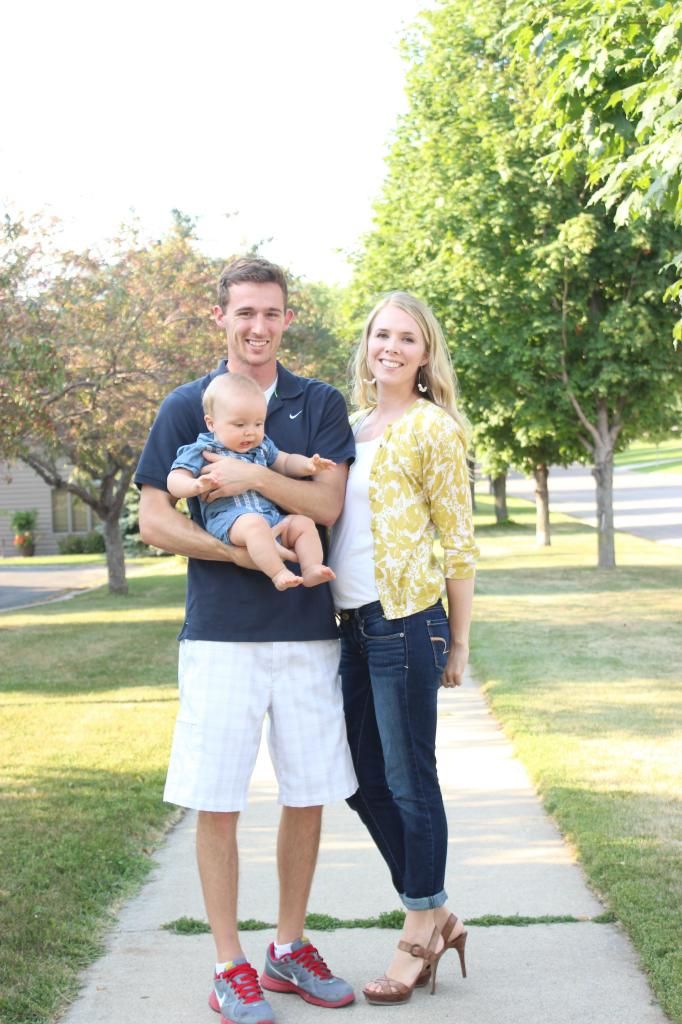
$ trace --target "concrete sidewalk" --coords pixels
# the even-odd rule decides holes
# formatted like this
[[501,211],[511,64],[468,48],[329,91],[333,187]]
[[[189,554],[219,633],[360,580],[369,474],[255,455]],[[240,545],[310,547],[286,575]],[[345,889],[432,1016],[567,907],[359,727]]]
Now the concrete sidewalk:
[[[378,929],[309,933],[334,971],[356,986],[357,1003],[334,1012],[309,1005],[293,995],[271,995],[279,1024],[326,1021],[336,1014],[353,1024],[400,1017],[401,1024],[434,1020],[470,1024],[666,1024],[667,1019],[653,997],[630,943],[619,927],[583,921],[570,924],[470,927],[467,948],[468,979],[461,979],[456,954],[445,956],[439,970],[436,997],[418,989],[408,1004],[390,1009],[367,1005],[360,992],[364,982],[384,972],[397,932]],[[466,920],[487,914],[536,916],[568,914],[588,919],[603,909],[589,890],[571,852],[543,811],[525,773],[471,680],[460,691],[441,691],[439,763],[450,827],[448,886],[450,908]],[[132,1024],[150,1021],[217,1024],[219,1018],[207,1006],[214,956],[211,936],[177,936],[160,926],[183,915],[205,919],[194,861],[194,815],[186,815],[157,854],[158,867],[140,895],[124,907],[109,938],[106,954],[85,973],[83,991],[63,1019],[64,1024]],[[400,907],[384,865],[356,816],[342,804],[325,810],[324,835],[309,910],[343,918],[371,916]],[[240,827],[241,862],[240,917],[274,921],[277,903],[275,846],[278,817],[274,781],[266,754],[261,750],[250,799]],[[260,972],[270,932],[244,932],[245,952]]]

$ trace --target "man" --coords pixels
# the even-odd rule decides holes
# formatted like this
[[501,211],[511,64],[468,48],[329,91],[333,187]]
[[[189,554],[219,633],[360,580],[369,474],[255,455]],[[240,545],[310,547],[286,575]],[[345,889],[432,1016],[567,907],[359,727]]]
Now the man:
[[[327,384],[294,376],[276,361],[277,350],[294,314],[287,307],[287,282],[281,269],[262,259],[240,259],[227,266],[220,277],[218,305],[213,310],[215,321],[227,334],[227,359],[205,377],[179,387],[162,402],[134,478],[141,489],[140,530],[143,541],[189,557],[186,616],[180,635],[179,677],[180,701],[164,799],[197,810],[197,859],[206,909],[216,948],[216,971],[209,1003],[230,1024],[252,1024],[273,1021],[272,1010],[261,989],[295,992],[308,1002],[327,1007],[346,1005],[355,998],[349,984],[333,976],[313,946],[303,936],[305,913],[319,845],[322,804],[350,796],[357,786],[347,745],[338,677],[337,633],[328,586],[277,591],[266,576],[254,569],[245,549],[227,546],[203,529],[196,499],[190,499],[191,520],[176,511],[165,481],[179,446],[193,442],[204,427],[201,394],[212,378],[223,372],[239,372],[257,381],[269,401],[266,432],[281,449],[310,456],[316,452],[340,465],[309,480],[293,480],[264,467],[207,452],[207,467],[216,485],[206,500],[256,490],[288,512],[309,516],[324,527],[332,525],[342,510],[348,461],[354,457],[354,443],[341,394]],[[280,889],[276,942],[269,946],[261,979],[245,960],[237,931],[238,815],[244,805],[266,711],[269,717],[269,746],[278,779],[281,814],[277,848]]]

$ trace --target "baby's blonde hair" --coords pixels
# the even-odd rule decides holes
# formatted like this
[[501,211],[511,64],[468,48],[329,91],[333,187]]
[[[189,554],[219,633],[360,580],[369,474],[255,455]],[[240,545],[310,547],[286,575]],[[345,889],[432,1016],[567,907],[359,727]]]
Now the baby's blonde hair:
[[394,306],[411,316],[420,328],[425,342],[427,362],[420,370],[418,379],[427,390],[419,394],[446,410],[456,422],[464,439],[468,443],[471,431],[470,423],[457,405],[457,382],[449,351],[440,325],[429,306],[407,292],[395,291],[383,297],[371,311],[364,326],[363,333],[351,365],[352,402],[360,408],[370,408],[377,405],[377,393],[368,364],[368,344],[374,321],[379,312],[388,306]]
[[252,379],[242,374],[226,372],[213,378],[203,393],[202,398],[202,405],[204,414],[214,418],[216,405],[223,401],[229,402],[230,397],[240,392],[252,393],[261,398],[264,403],[266,402],[264,394],[259,385]]

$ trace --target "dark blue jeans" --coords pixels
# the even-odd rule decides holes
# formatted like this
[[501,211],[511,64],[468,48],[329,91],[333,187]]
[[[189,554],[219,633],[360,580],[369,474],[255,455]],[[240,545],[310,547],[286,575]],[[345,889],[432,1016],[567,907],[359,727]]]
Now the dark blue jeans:
[[341,612],[341,659],[340,668],[349,745],[359,785],[358,791],[346,801],[361,817],[390,870],[392,881],[405,907],[416,910],[440,907],[447,899],[444,886],[447,846],[447,822],[437,773],[435,749],[438,687],[449,649],[449,627],[441,601],[427,609],[401,619],[386,620],[379,600],[354,610]]

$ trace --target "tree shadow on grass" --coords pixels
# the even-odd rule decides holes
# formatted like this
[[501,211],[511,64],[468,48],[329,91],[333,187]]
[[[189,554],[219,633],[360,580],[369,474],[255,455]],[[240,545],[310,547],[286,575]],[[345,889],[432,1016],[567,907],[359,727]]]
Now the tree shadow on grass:
[[141,687],[175,685],[177,674],[177,622],[140,622],[98,623],[96,628],[89,624],[37,627],[29,633],[20,629],[15,635],[2,634],[3,683],[2,690],[6,693],[42,694],[47,697],[85,695],[110,690],[122,690]]
[[69,602],[18,611],[15,616],[5,616],[0,631],[0,657],[3,666],[2,691],[6,693],[23,692],[51,697],[95,694],[105,690],[175,685],[177,672],[177,636],[182,624],[185,582],[183,576],[158,575],[131,580],[129,596],[109,595],[104,590],[82,595]]

